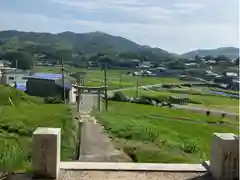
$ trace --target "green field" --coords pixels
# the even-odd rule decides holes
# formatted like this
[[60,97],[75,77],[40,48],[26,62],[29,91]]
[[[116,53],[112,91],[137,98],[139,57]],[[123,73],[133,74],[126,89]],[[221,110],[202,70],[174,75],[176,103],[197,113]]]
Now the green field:
[[[168,99],[169,96],[175,96],[179,95],[186,94],[189,99],[195,104],[190,104],[190,105],[202,107],[206,108],[210,108],[224,110],[237,113],[239,109],[239,103],[238,99],[231,98],[218,95],[212,95],[204,93],[205,94],[197,93],[197,91],[190,90],[190,91],[191,92],[182,90],[180,91],[174,90],[148,91],[141,89],[139,91],[139,96],[143,95],[153,97],[159,97],[159,99]],[[136,92],[134,91],[136,90],[126,90],[122,92],[126,95],[134,97]]]
[[[60,104],[44,104],[42,100],[37,98],[28,96],[24,93],[13,88],[0,86],[0,155],[0,169],[6,171],[25,170],[30,168],[31,156],[31,146],[32,134],[37,127],[52,127],[61,128],[62,132],[62,143],[61,156],[63,160],[71,159],[73,158],[76,146],[76,132],[72,131],[77,128],[72,119],[72,114],[70,109],[66,105]],[[12,104],[9,102],[8,97],[11,97]]]
[[[175,83],[184,82],[174,77],[148,77],[132,76],[126,75],[127,70],[107,70],[108,89],[116,89],[126,87],[132,87],[136,86],[137,82],[138,79],[138,82],[139,86],[146,85],[158,84]],[[102,70],[98,69],[86,69],[70,67],[67,67],[68,71],[71,72],[86,72],[85,83],[86,85],[91,86],[102,86],[104,83],[104,73]],[[37,67],[35,71],[39,72],[60,73],[60,67]]]
[[[223,126],[218,126],[214,124],[208,124],[205,122],[213,121],[217,122],[220,117],[215,116],[207,117],[204,115],[198,114],[184,110],[171,109],[167,108],[161,108],[152,106],[129,103],[109,101],[109,112],[94,113],[96,117],[105,128],[112,138],[117,148],[122,149],[130,155],[134,155],[135,162],[159,162],[164,163],[177,162],[198,163],[209,159],[209,155],[210,151],[212,134],[216,132],[237,132],[237,125],[233,124],[227,127]],[[200,120],[200,122],[196,122],[196,120]],[[225,121],[229,121],[226,118]]]

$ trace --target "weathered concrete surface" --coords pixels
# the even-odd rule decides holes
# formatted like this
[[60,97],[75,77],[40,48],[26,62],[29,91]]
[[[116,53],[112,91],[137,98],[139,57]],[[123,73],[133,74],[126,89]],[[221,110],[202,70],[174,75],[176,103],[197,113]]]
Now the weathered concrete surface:
[[33,134],[33,152],[32,159],[34,175],[37,177],[39,177],[58,178],[59,171],[60,167],[60,148],[61,136],[61,129],[59,128],[37,128],[35,132]]
[[93,117],[87,116],[83,116],[82,121],[83,121],[82,128],[81,140],[80,151],[80,156],[79,160],[85,162],[131,162],[131,159],[126,155],[122,152],[116,149],[115,148],[112,143],[110,139],[104,131],[104,128],[99,124],[96,121]]
[[239,141],[238,137],[234,134],[230,133],[214,133],[213,135],[212,148],[210,159],[210,170],[212,173],[214,178],[221,180],[225,180],[226,179],[230,180],[239,179]]
[[61,169],[70,170],[92,171],[139,171],[160,172],[207,172],[207,170],[203,164],[198,164],[178,163],[174,163],[176,164],[170,163],[142,163],[122,162],[103,162],[105,163],[97,162],[62,162],[61,161],[60,166]]
[[[136,172],[116,171],[61,171],[58,180],[212,180],[212,178],[210,175],[202,173],[176,173],[156,172]],[[19,174],[17,175],[13,175],[13,176],[8,179],[10,180],[32,180],[32,176],[31,175],[23,174]],[[41,179],[44,180],[48,180],[46,179]]]
[[80,152],[80,156],[79,160],[85,162],[130,162],[131,160],[127,155],[120,151],[115,149],[110,139],[104,131],[104,129],[101,125],[96,122],[95,118],[91,117],[89,114],[91,111],[97,100],[97,96],[95,95],[87,94],[83,94],[82,97],[83,97],[82,102],[80,105],[80,114],[82,123],[81,136]]
[[105,179],[112,180],[192,180],[211,180],[211,177],[208,176],[203,174],[193,173],[175,173],[155,172],[128,172],[120,171],[116,172],[110,171],[85,171],[81,172],[75,171],[62,171],[60,177],[61,180],[107,180]]

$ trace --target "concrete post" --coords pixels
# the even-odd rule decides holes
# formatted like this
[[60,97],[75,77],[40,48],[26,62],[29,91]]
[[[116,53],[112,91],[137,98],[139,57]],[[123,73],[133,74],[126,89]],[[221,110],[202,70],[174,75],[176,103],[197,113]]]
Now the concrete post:
[[239,179],[239,138],[235,135],[231,133],[214,133],[213,136],[212,147],[210,159],[210,170],[212,174],[213,177],[218,180],[232,180]]
[[61,129],[59,128],[44,128],[38,127],[33,134],[33,152],[32,161],[33,165],[34,177],[39,178],[46,178],[57,179],[58,177],[59,172],[60,156],[60,149],[61,133]]

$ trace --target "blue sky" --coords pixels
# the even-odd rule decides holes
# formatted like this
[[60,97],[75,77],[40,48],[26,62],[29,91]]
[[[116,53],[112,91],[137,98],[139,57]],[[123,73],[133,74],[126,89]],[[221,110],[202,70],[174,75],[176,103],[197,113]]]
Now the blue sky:
[[238,13],[239,7],[238,0],[0,0],[0,30],[8,30],[13,29],[25,31],[48,32],[56,33],[66,31],[71,31],[79,33],[83,32],[102,31],[110,34],[124,37],[134,41],[140,44],[161,48],[171,52],[180,53],[199,48],[209,49],[224,46],[238,46],[239,39],[238,32],[239,24]]

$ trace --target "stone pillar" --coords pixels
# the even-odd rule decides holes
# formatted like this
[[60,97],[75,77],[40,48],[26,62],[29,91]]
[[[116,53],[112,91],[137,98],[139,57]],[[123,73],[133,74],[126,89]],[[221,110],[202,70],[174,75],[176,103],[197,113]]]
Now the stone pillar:
[[44,128],[38,127],[33,134],[33,153],[32,157],[33,169],[34,177],[38,178],[42,178],[57,179],[58,177],[59,172],[60,156],[60,149],[61,133],[61,129],[59,128]]
[[239,137],[231,133],[214,133],[213,136],[212,147],[210,159],[210,173],[211,171],[213,177],[218,180],[232,180],[239,179]]

